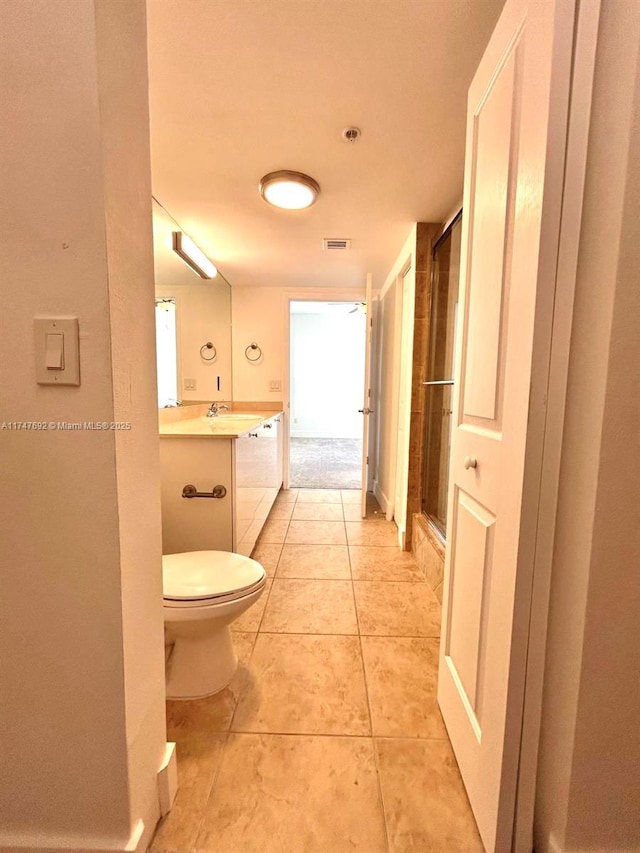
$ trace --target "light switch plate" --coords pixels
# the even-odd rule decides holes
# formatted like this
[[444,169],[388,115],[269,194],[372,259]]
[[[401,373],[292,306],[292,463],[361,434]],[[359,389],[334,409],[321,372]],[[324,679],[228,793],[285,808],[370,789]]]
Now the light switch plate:
[[183,378],[183,391],[195,391],[197,386],[195,378]]
[[[79,336],[79,325],[77,317],[54,318],[35,317],[34,322],[34,329],[36,380],[39,384],[80,386]],[[52,358],[51,345],[47,351],[47,342],[50,335],[62,336],[62,358]],[[47,361],[48,357],[51,363],[62,363],[62,368],[47,368]],[[56,337],[48,341],[56,341],[56,346],[60,343]]]
[[281,391],[281,380],[277,379],[273,379],[269,381],[269,390],[272,391],[276,392]]

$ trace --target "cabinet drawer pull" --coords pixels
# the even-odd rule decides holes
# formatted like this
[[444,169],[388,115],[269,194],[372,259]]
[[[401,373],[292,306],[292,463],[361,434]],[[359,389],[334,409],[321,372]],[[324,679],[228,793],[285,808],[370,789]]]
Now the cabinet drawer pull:
[[263,425],[265,429],[271,429],[273,425],[270,423],[266,423]]
[[222,485],[218,485],[214,486],[211,492],[199,492],[195,486],[191,484],[188,484],[183,487],[182,494],[182,498],[208,498],[221,499],[225,497],[227,493],[226,487]]

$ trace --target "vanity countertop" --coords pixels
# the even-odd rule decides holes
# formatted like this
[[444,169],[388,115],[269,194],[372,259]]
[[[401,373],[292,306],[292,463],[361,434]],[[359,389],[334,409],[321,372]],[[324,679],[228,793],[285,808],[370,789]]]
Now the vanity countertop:
[[159,437],[190,438],[211,438],[230,439],[237,438],[249,432],[268,420],[282,415],[283,411],[256,411],[254,412],[230,412],[209,418],[203,415],[191,418],[186,418],[170,423],[160,423],[159,428]]

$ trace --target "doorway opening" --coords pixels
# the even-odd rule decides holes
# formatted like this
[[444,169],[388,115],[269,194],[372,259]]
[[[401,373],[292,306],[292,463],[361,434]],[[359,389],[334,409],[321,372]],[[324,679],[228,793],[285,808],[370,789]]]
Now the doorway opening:
[[158,408],[177,405],[178,401],[177,335],[176,298],[156,298],[155,304],[156,345]]
[[360,489],[362,485],[362,417],[360,413],[365,362],[366,313],[364,303],[351,301],[290,301],[290,449],[289,486],[294,488],[339,489]]

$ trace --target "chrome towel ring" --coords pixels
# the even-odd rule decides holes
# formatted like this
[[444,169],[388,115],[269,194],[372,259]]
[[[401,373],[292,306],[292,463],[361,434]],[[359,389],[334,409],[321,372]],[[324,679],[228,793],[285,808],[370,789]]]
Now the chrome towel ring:
[[[247,346],[245,350],[245,356],[249,362],[256,362],[261,359],[263,354],[261,349],[257,343],[253,342]],[[250,351],[255,352],[257,351],[257,355],[254,357],[249,356]]]
[[[217,351],[213,343],[209,341],[202,345],[200,349],[200,355],[203,360],[208,361],[214,361],[217,355]],[[212,354],[207,357],[203,351],[205,350],[209,351],[213,350]]]

